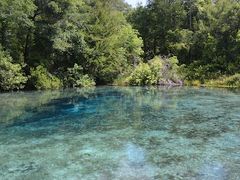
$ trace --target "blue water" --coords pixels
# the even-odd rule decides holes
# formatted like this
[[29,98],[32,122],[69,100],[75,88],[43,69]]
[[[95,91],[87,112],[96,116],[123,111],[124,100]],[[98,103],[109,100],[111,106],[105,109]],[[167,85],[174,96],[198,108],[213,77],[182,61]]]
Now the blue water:
[[0,180],[15,179],[23,180],[41,179],[57,180],[61,179],[102,180],[114,179],[119,180],[142,180],[163,179],[236,180],[240,179],[240,90],[215,89],[136,87],[100,87],[90,89],[8,93],[0,94]]

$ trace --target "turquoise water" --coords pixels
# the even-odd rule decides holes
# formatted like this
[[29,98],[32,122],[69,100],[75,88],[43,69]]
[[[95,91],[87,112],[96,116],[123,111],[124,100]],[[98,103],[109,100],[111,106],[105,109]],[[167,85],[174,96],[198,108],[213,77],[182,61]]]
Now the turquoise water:
[[93,89],[70,90],[58,91],[6,93],[0,95],[0,179],[22,179],[26,180],[39,179],[54,179],[109,180],[113,179],[126,180],[177,179],[235,180],[240,179],[240,91],[234,91],[223,89],[165,88],[115,87],[100,87]]

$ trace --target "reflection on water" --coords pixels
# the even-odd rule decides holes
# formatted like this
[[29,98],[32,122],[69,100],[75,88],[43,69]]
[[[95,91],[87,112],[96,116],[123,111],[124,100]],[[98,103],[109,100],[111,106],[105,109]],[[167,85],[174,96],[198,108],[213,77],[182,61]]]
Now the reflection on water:
[[207,164],[206,162],[202,168],[201,170],[200,168],[199,179],[201,179],[218,180],[223,180],[228,179],[228,174],[226,168],[221,163],[217,162],[218,163]]
[[1,179],[98,179],[102,180],[109,179],[151,179],[240,179],[240,92],[223,89],[164,88],[146,87],[99,87],[101,88],[75,90],[8,93],[0,94],[0,175]]
[[153,179],[155,174],[157,170],[157,168],[155,167],[149,162],[145,158],[145,153],[143,149],[143,148],[134,144],[130,142],[129,142],[124,146],[123,153],[123,157],[120,159],[118,167],[115,171],[114,174],[113,179],[119,179],[123,180],[128,179]]
[[135,145],[131,143],[127,143],[125,149],[128,161],[131,164],[129,165],[136,166],[142,166],[144,164],[145,158],[144,152],[142,148]]

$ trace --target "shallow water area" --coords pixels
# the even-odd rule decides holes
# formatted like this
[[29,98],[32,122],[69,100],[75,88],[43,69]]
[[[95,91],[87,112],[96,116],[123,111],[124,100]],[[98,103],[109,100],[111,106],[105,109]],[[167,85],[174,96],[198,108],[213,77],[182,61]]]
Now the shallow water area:
[[125,180],[180,179],[233,180],[240,179],[240,91],[236,90],[175,87],[176,88],[158,87],[98,87],[89,89],[71,90],[6,93],[0,94],[0,179],[51,179],[84,179],[88,180],[97,179],[102,180],[113,179]]

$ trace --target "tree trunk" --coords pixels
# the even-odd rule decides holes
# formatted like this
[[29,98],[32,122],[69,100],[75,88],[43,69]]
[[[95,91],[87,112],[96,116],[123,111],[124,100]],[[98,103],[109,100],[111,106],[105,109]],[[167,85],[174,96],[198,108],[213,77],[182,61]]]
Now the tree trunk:
[[[25,41],[24,50],[24,62],[27,63],[29,62],[30,46],[31,35],[32,31],[32,27],[29,27],[27,33]],[[34,15],[31,19],[32,19],[33,23],[35,23],[35,21],[36,17],[41,13],[39,12],[41,11],[37,10]]]
[[7,30],[6,26],[7,28],[7,23],[3,20],[2,20],[1,35],[1,43],[3,47],[4,50],[7,43],[6,42],[6,28]]
[[31,28],[29,28],[26,38],[25,42],[24,51],[24,62],[27,63],[28,63],[29,59],[29,42],[30,38]]

